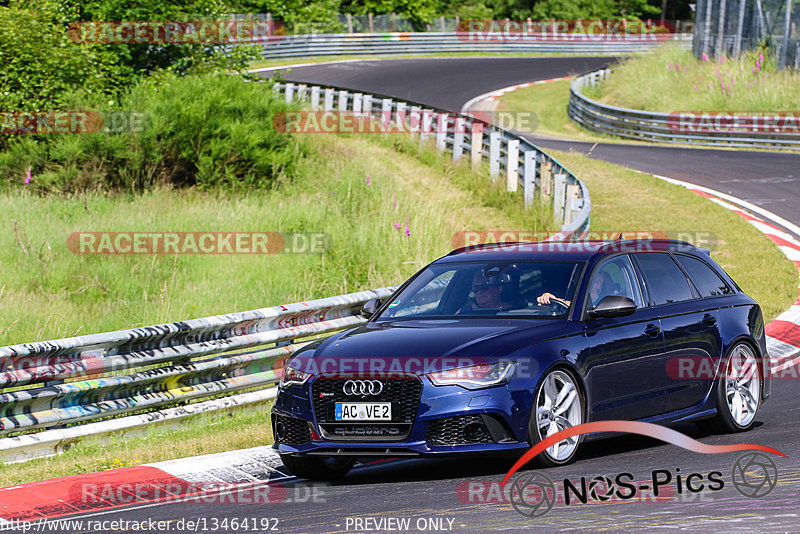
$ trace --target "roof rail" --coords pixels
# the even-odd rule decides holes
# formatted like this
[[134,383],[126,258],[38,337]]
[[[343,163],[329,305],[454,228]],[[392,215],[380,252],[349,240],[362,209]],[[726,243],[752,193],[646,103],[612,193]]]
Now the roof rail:
[[655,238],[657,239],[632,239],[624,240],[606,241],[604,245],[598,250],[598,252],[610,247],[629,246],[644,242],[659,244],[670,246],[681,246],[685,247],[698,248],[693,244],[689,242],[681,240],[667,239]]

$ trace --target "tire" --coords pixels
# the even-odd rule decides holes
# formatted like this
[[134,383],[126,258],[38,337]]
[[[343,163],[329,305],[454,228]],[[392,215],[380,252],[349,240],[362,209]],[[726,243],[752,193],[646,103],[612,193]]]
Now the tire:
[[717,413],[714,418],[700,421],[696,423],[699,428],[705,432],[713,434],[732,433],[747,431],[753,426],[760,402],[762,374],[758,359],[750,345],[743,342],[732,347],[726,365],[726,372],[718,378],[716,396],[716,403]]
[[311,480],[330,481],[340,479],[348,473],[356,462],[356,458],[352,457],[345,457],[333,456],[329,457],[319,456],[304,456],[282,455],[281,458],[284,465],[293,475]]
[[[529,440],[533,446],[554,432],[583,423],[584,401],[577,380],[572,373],[563,369],[554,369],[545,375],[535,391],[529,424]],[[552,467],[568,464],[576,454],[582,436],[575,436],[550,447],[538,455],[533,461],[540,467]]]

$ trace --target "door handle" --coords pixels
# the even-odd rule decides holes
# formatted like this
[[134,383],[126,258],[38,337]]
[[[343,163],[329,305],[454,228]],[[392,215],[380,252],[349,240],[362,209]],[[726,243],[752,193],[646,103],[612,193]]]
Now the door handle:
[[661,331],[660,327],[654,324],[648,324],[644,331],[648,336],[652,337],[656,337]]
[[703,323],[709,326],[711,326],[715,325],[717,321],[716,317],[710,314],[705,314],[702,320]]

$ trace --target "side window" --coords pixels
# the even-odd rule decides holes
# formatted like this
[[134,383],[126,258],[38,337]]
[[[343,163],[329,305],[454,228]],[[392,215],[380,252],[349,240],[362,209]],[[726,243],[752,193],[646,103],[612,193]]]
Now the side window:
[[636,257],[641,267],[650,294],[654,301],[655,305],[685,301],[693,298],[691,287],[686,276],[668,253],[639,253]]
[[728,294],[733,292],[729,285],[710,267],[704,262],[694,257],[682,255],[676,255],[675,257],[680,264],[689,275],[702,296],[714,296]]
[[615,257],[601,264],[595,269],[590,282],[588,308],[593,308],[604,296],[615,295],[627,297],[634,301],[638,307],[642,307],[643,301],[634,270],[629,257],[625,255]]
[[409,301],[405,302],[396,301],[389,305],[389,309],[386,314],[387,317],[401,317],[428,313],[429,314],[434,314],[447,287],[456,272],[455,270],[450,270],[442,273],[431,280],[416,293]]

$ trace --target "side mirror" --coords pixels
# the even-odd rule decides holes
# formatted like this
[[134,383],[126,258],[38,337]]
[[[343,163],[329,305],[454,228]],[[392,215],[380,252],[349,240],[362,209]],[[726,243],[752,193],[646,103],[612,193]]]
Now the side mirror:
[[636,311],[637,307],[633,300],[623,296],[609,295],[602,298],[598,304],[592,309],[588,311],[588,315],[592,318],[601,317],[606,318],[621,317],[631,315]]
[[367,319],[373,316],[378,309],[382,304],[381,300],[377,298],[373,298],[364,303],[364,305],[362,306],[360,314]]

